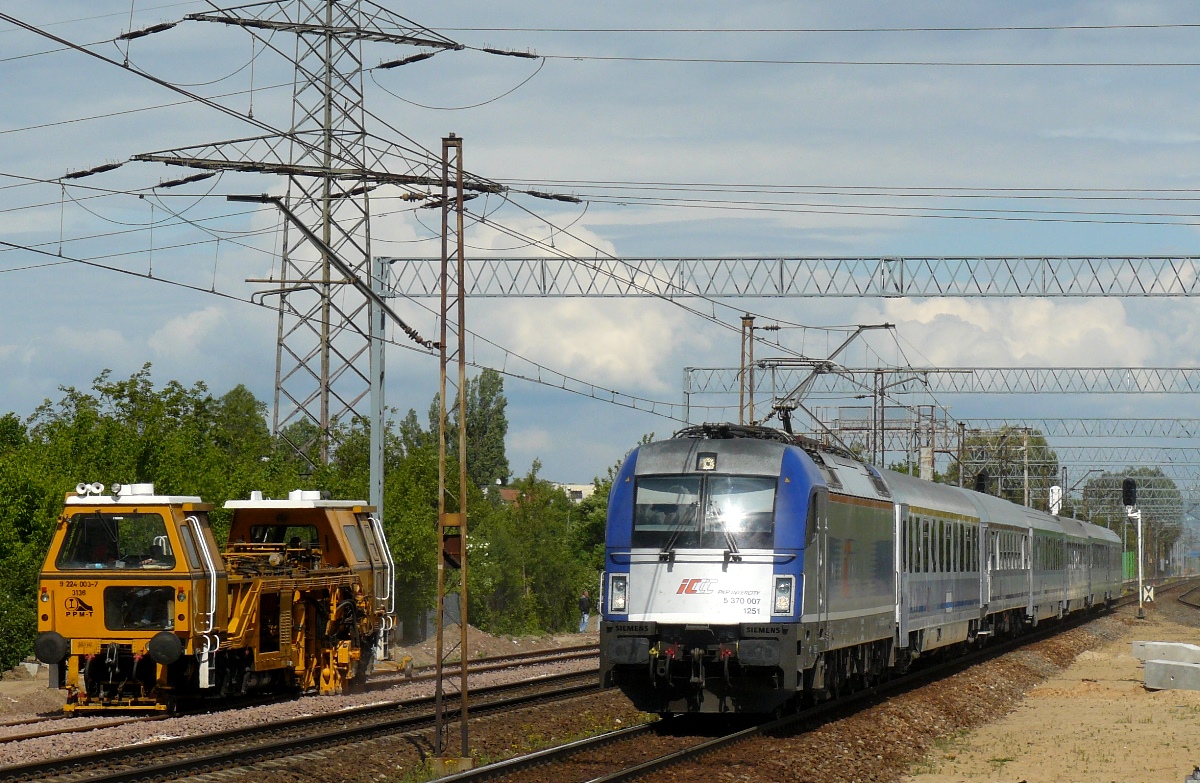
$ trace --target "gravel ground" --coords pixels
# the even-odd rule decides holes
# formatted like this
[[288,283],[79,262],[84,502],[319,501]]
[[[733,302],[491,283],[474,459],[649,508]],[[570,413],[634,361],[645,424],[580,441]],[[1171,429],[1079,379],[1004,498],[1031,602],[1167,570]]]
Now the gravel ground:
[[857,782],[898,780],[915,763],[923,759],[939,740],[971,727],[981,725],[1013,709],[1033,686],[1058,671],[1081,652],[1121,636],[1122,622],[1108,616],[1079,629],[1072,630],[910,692],[892,696],[875,705],[821,725],[796,727],[773,737],[761,737],[705,758],[702,764],[682,766],[656,775],[656,783],[697,780]]
[[1200,762],[1200,692],[1179,690],[1149,691],[1144,688],[1144,666],[1131,655],[1131,640],[1200,642],[1197,626],[1200,611],[1167,599],[1156,604],[1144,622],[1126,619],[1120,639],[1079,655],[1072,665],[1031,690],[1024,701],[1011,713],[976,730],[949,737],[935,744],[906,781],[913,783],[959,783],[963,781],[1011,781],[1076,780],[1151,783],[1159,781],[1181,782]]
[[[618,692],[609,691],[550,705],[543,705],[470,720],[470,747],[478,765],[492,762],[599,733],[611,731],[650,719],[648,715],[636,712]],[[428,780],[430,776],[426,760],[431,753],[432,731],[410,735],[382,738],[356,745],[353,749],[331,749],[256,765],[238,775],[222,772],[222,781],[238,780],[259,783],[396,783]],[[452,753],[456,753],[460,745],[459,725],[455,723],[447,728]]]
[[[911,783],[1003,782],[1066,780],[1128,781],[1182,780],[1200,754],[1200,726],[1200,692],[1146,692],[1127,645],[1134,638],[1197,641],[1200,612],[1163,598],[1149,609],[1149,621],[1134,620],[1134,609],[1124,609],[941,681],[812,726],[798,727],[779,736],[756,739],[704,758],[700,763],[655,774],[656,783],[707,781],[905,781]],[[571,701],[570,706],[548,705],[471,720],[471,746],[478,764],[651,719],[631,709],[618,693],[608,692]],[[404,783],[422,780],[432,738],[419,735],[380,739],[348,749],[323,751],[258,766],[235,778],[269,783]],[[291,703],[205,716],[189,716],[151,725],[154,734],[171,734],[248,724],[320,708],[335,710],[334,699],[309,697]],[[341,704],[417,696],[432,691],[432,684],[416,684],[346,699]],[[138,727],[118,727],[71,737],[110,736]],[[526,668],[549,672],[583,667],[557,664]],[[471,684],[491,682],[490,675],[476,675]],[[1063,734],[1078,742],[1066,752]],[[457,746],[457,726],[448,731]]]
[[[707,757],[700,763],[654,774],[655,783],[709,781],[896,781],[938,749],[942,742],[972,727],[983,725],[1013,710],[1036,685],[1059,673],[1080,654],[1126,637],[1134,623],[1125,613],[1111,615],[915,691],[893,697],[816,726],[798,727],[779,736],[759,738]],[[578,708],[544,707],[471,721],[471,746],[479,762],[493,761],[542,746],[559,743],[593,732],[646,720],[649,716],[633,712],[619,695],[607,693],[578,701]],[[344,764],[345,752],[328,759],[324,753],[257,767],[245,778],[274,783],[321,781],[325,783],[395,782],[425,779],[420,766],[431,742],[427,736],[369,743],[353,751],[354,765]],[[604,770],[580,759],[578,780],[587,780]],[[519,780],[538,781],[546,779],[533,771]],[[1068,774],[1054,779],[1075,780]],[[1051,779],[1033,776],[1030,781]],[[450,734],[457,745],[457,731]]]

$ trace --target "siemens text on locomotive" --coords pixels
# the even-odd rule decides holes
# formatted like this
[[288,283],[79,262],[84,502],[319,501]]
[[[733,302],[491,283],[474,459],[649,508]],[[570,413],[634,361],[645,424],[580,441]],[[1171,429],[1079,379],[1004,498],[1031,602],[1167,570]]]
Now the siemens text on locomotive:
[[872,682],[933,650],[971,642],[1112,601],[1122,589],[1119,538],[1107,529],[1021,506],[987,495],[879,468],[773,429],[705,424],[685,429],[669,440],[644,444],[626,458],[615,480],[609,504],[601,613],[601,675],[604,685],[619,687],[640,709],[651,712],[771,712],[805,696],[824,698]]
[[67,690],[66,711],[117,709],[170,709],[184,698],[241,695],[257,691],[293,689],[338,692],[361,684],[393,625],[393,566],[381,525],[364,502],[324,500],[319,492],[295,491],[285,500],[262,499],[261,494],[225,504],[232,512],[228,546],[220,551],[209,525],[210,506],[197,497],[156,495],[152,484],[114,485],[108,494],[100,484],[81,484],[68,495],[40,576],[36,657],[51,666],[50,685]]

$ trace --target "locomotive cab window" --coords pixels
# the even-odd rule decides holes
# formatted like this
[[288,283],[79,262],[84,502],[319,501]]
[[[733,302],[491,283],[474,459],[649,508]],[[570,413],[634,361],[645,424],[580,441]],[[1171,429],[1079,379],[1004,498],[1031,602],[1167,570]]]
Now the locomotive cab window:
[[722,548],[726,546],[726,535],[732,536],[740,548],[772,548],[774,540],[774,508],[776,480],[772,478],[737,476],[709,476],[707,483],[707,499],[702,546],[706,548]]
[[176,561],[163,517],[158,514],[110,513],[98,512],[75,513],[68,521],[68,530],[55,562],[57,568],[64,570],[102,569],[119,570],[150,568],[167,570],[175,566]]
[[650,476],[639,478],[636,486],[631,544],[635,547],[707,548],[712,549],[741,548],[759,549],[772,547],[774,540],[774,506],[777,481],[774,477],[710,475]]

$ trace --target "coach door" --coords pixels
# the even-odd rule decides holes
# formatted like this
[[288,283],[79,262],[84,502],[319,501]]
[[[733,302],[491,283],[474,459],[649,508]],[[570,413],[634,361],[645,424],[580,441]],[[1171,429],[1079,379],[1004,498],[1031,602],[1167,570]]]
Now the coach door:
[[908,646],[909,630],[908,594],[909,528],[908,514],[909,510],[908,504],[895,504],[894,509],[894,540],[895,588],[896,596],[894,604],[896,608],[897,646],[903,648]]
[[991,604],[995,597],[993,593],[993,584],[994,572],[997,566],[998,541],[997,540],[998,532],[991,530],[985,524],[981,527],[982,531],[981,540],[984,548],[983,559],[985,566],[983,570],[983,594],[985,603]]
[[1028,597],[1027,606],[1027,615],[1034,616],[1034,567],[1032,554],[1033,528],[1031,527],[1022,535],[1021,546],[1021,566],[1027,570],[1027,588],[1026,593]]
[[818,638],[823,641],[823,647],[827,647],[831,642],[828,637],[829,607],[829,573],[828,550],[828,491],[819,489],[815,492],[816,510],[816,564],[817,588],[817,612]]

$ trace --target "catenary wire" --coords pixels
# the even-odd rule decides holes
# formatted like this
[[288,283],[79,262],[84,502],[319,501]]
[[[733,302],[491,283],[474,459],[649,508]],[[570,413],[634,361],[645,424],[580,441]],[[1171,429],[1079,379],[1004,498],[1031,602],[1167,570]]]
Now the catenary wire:
[[496,102],[514,93],[538,75],[546,64],[546,60],[542,58],[539,62],[538,67],[526,78],[508,90],[496,96],[483,101],[472,104],[459,106],[436,106],[424,104],[402,97],[381,84],[376,77],[374,69],[370,69],[370,77],[373,83],[382,91],[392,97],[409,105],[429,110],[448,111],[459,111],[477,108]]
[[[681,421],[678,417],[662,412],[658,408],[672,410],[681,407],[680,403],[662,401],[618,391],[599,384],[592,383],[550,368],[468,330],[463,330],[465,334],[485,342],[503,352],[505,356],[524,362],[539,372],[539,376],[535,377],[501,367],[497,368],[473,361],[466,361],[469,365],[481,369],[492,369],[509,377],[573,393],[603,402],[642,411],[665,418]],[[53,261],[41,266],[51,266],[63,264],[78,264],[172,286],[254,306],[276,312],[276,307],[211,288],[207,288],[108,265],[89,259],[60,257],[48,251],[0,240],[0,246],[52,257]],[[433,357],[433,353],[394,339],[386,339],[388,343],[416,353]],[[563,379],[559,382],[549,382],[539,377],[542,372]],[[727,410],[730,406],[708,406],[692,405],[698,409]],[[593,391],[589,393],[568,387],[567,382],[575,383]],[[361,327],[352,323],[353,328],[362,333]],[[638,407],[638,402],[651,407]],[[618,398],[627,399],[629,403],[621,402]]]

